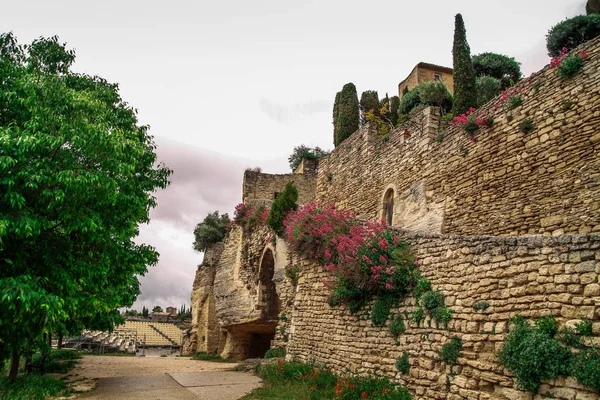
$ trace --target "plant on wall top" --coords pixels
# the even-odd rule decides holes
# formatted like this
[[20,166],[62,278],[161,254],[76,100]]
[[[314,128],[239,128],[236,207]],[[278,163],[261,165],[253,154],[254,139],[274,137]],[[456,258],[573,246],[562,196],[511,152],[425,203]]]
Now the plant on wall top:
[[564,47],[572,49],[596,37],[600,36],[600,14],[592,14],[590,15],[580,15],[563,21],[552,27],[546,36],[548,53],[550,57],[555,57],[559,55]]
[[473,56],[472,60],[474,69],[477,77],[492,77],[500,80],[502,90],[503,89],[520,80],[522,76],[520,65],[514,58],[505,55],[489,52]]
[[287,214],[291,211],[297,209],[298,190],[292,182],[288,182],[282,192],[278,194],[272,205],[267,219],[267,223],[278,235],[283,236],[284,232],[284,221]]
[[307,146],[303,144],[299,146],[295,146],[292,153],[288,158],[288,162],[291,170],[295,171],[300,164],[303,159],[316,160],[329,154],[329,152],[324,150],[317,146],[313,148]]
[[225,237],[228,227],[231,222],[227,213],[219,215],[218,211],[209,213],[201,223],[197,224],[194,230],[194,239],[193,248],[197,251],[201,252],[205,250],[207,246],[216,243],[221,242]]

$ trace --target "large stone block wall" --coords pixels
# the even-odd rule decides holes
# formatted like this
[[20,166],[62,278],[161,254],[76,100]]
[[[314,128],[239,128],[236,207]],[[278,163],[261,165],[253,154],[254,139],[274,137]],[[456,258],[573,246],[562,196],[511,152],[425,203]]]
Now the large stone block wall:
[[[475,134],[476,142],[471,141],[461,129],[452,127],[433,129],[431,123],[424,129],[415,120],[380,138],[373,136],[371,126],[364,126],[334,150],[331,155],[320,161],[316,200],[324,204],[333,203],[352,210],[367,219],[382,218],[384,192],[390,187],[395,191],[394,224],[423,232],[474,235],[556,235],[564,233],[600,232],[600,113],[600,37],[584,45],[589,55],[582,69],[571,79],[560,78],[554,69],[547,67],[522,82],[522,105],[508,112],[497,98],[481,109],[481,115],[493,116],[495,122],[493,128],[482,128]],[[533,131],[527,134],[520,131],[520,124],[530,118],[534,125]],[[441,142],[435,141],[439,131],[444,136]]]
[[[329,290],[322,285],[328,274],[319,266],[304,260],[293,307],[287,309],[288,321],[279,323],[289,335],[289,341],[275,343],[287,347],[287,354],[300,360],[325,363],[337,371],[386,376],[397,380],[409,388],[417,399],[533,399],[532,394],[515,389],[513,377],[498,362],[496,356],[502,345],[507,331],[509,318],[518,313],[531,319],[546,314],[553,314],[561,324],[573,325],[584,317],[593,320],[593,332],[600,335],[600,235],[596,234],[549,237],[501,237],[479,236],[475,237],[409,234],[407,238],[421,264],[421,273],[432,282],[433,288],[445,292],[447,304],[454,312],[448,330],[437,328],[427,320],[419,326],[405,320],[407,329],[396,344],[387,327],[372,327],[368,308],[353,316],[343,308],[331,308],[327,302]],[[545,383],[539,390],[543,394],[549,392],[559,399],[591,400],[599,397],[570,378]],[[462,356],[452,371],[439,360],[437,352],[454,335],[459,335],[464,343]],[[408,376],[403,376],[395,369],[395,361],[405,351],[409,352],[411,368]],[[414,311],[414,298],[408,298],[393,314]],[[472,306],[481,301],[489,302],[489,308],[478,312]]]

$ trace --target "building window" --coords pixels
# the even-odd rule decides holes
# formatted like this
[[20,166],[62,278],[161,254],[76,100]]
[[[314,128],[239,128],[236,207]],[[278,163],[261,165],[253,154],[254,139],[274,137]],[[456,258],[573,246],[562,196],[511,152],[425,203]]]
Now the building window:
[[434,78],[436,81],[440,81],[441,83],[442,79],[441,75],[437,74],[434,74]]
[[391,226],[393,221],[394,203],[394,190],[390,188],[387,191],[384,197],[383,212],[383,218],[388,225]]

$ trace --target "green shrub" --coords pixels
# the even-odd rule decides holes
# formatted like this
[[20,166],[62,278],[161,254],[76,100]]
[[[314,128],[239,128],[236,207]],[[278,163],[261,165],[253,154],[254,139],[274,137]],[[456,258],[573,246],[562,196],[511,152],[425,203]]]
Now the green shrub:
[[484,105],[498,95],[501,91],[501,83],[499,79],[493,77],[487,76],[483,76],[481,77],[477,77],[476,81],[477,103],[479,107]]
[[303,159],[316,160],[329,154],[329,152],[322,150],[319,146],[312,148],[302,144],[299,146],[294,147],[292,154],[288,158],[288,162],[291,170],[295,171],[300,164]]
[[565,20],[552,27],[547,34],[546,38],[548,53],[552,58],[558,56],[563,48],[573,49],[581,44],[586,42],[600,35],[600,15],[596,14],[590,15],[581,15],[571,18]]
[[552,315],[548,314],[540,317],[535,321],[535,325],[537,329],[541,332],[546,334],[550,337],[554,337],[558,332],[558,322]]
[[285,347],[274,347],[276,348],[271,348],[267,350],[264,357],[265,359],[276,358],[281,358],[285,357],[286,353],[286,351]]
[[424,293],[421,297],[420,302],[423,307],[430,313],[439,307],[444,306],[444,301],[445,295],[440,291],[429,291]]
[[575,328],[578,333],[583,336],[588,336],[588,337],[593,335],[592,324],[592,322],[586,319],[584,319],[584,320],[580,322],[575,324]]
[[417,90],[419,91],[419,96],[422,103],[425,104],[444,108],[445,109],[450,109],[452,104],[452,95],[444,84],[440,82],[424,82],[417,86]]
[[417,325],[418,327],[425,317],[423,308],[419,307],[411,313],[411,321],[415,322]]
[[436,323],[436,325],[443,324],[446,328],[448,327],[448,323],[451,321],[453,312],[452,310],[444,305],[444,306],[437,307],[437,308],[433,310],[431,314]]
[[207,246],[220,242],[224,239],[227,231],[227,226],[231,222],[227,213],[219,215],[218,211],[210,212],[201,223],[197,224],[194,230],[194,234],[195,240],[192,247],[197,251],[204,252]]
[[568,375],[568,369],[572,352],[567,348],[562,346],[559,342],[548,335],[548,330],[542,331],[536,326],[532,327],[521,317],[510,319],[514,325],[507,337],[504,345],[498,355],[500,362],[509,370],[515,374],[517,385],[522,388],[534,392],[538,389],[542,381]]
[[461,354],[462,346],[463,348],[463,343],[461,338],[457,336],[453,336],[450,341],[443,345],[442,348],[438,353],[442,361],[449,365],[456,365],[457,361]]
[[534,124],[532,120],[528,118],[528,119],[523,120],[519,126],[520,131],[527,134],[528,133],[530,133],[534,128]]
[[417,280],[414,290],[414,295],[418,302],[420,300],[423,294],[431,290],[431,284],[430,282],[427,278],[420,276]]
[[521,105],[522,103],[522,97],[520,96],[516,96],[512,95],[514,96],[510,96],[507,101],[507,106],[508,110],[512,110]]
[[588,348],[575,355],[572,364],[572,375],[576,378],[578,382],[593,389],[598,393],[600,393],[600,349],[596,348]]
[[400,103],[398,111],[399,115],[403,114],[408,115],[412,109],[421,104],[420,94],[418,88],[414,88],[405,93],[400,100]]
[[582,346],[582,342],[581,338],[576,330],[570,327],[564,327],[562,331],[556,335],[556,339],[560,342],[569,347],[578,348]]
[[273,202],[267,218],[267,223],[269,227],[280,236],[284,236],[284,221],[287,214],[289,211],[297,209],[298,191],[293,182],[288,182],[282,192],[278,194],[276,198]]
[[586,4],[586,14],[590,15],[591,14],[600,14],[600,0],[588,0]]
[[572,77],[582,68],[583,64],[583,59],[576,55],[571,55],[562,60],[557,69],[558,75],[562,77],[567,79]]
[[488,307],[489,309],[489,303],[485,301],[479,301],[473,305],[473,309],[477,311],[484,310],[486,310]]
[[396,360],[396,367],[399,372],[403,375],[408,375],[410,369],[409,356],[407,352],[404,352],[403,355]]
[[401,314],[397,314],[391,321],[390,326],[389,325],[390,332],[394,338],[396,338],[401,334],[402,334],[406,331],[406,327],[403,318]]
[[473,66],[477,77],[489,77],[497,79],[500,85],[499,90],[508,87],[511,82],[518,82],[521,78],[522,74],[521,73],[520,64],[513,58],[501,54],[486,52],[472,57]]
[[371,315],[371,319],[374,326],[383,326],[387,320],[389,315],[390,310],[392,306],[392,301],[389,297],[383,296],[379,296],[374,303],[372,308]]

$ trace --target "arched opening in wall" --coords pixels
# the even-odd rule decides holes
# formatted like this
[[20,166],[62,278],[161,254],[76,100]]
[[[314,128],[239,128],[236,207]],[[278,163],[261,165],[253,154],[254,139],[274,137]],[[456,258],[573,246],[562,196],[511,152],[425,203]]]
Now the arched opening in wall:
[[383,203],[383,214],[382,216],[385,222],[390,226],[391,226],[393,222],[394,206],[394,190],[390,188],[386,192],[384,196]]
[[263,255],[259,271],[259,305],[261,312],[261,320],[277,320],[279,315],[280,307],[280,300],[276,290],[276,286],[273,281],[275,261],[273,253],[271,249],[267,249]]

